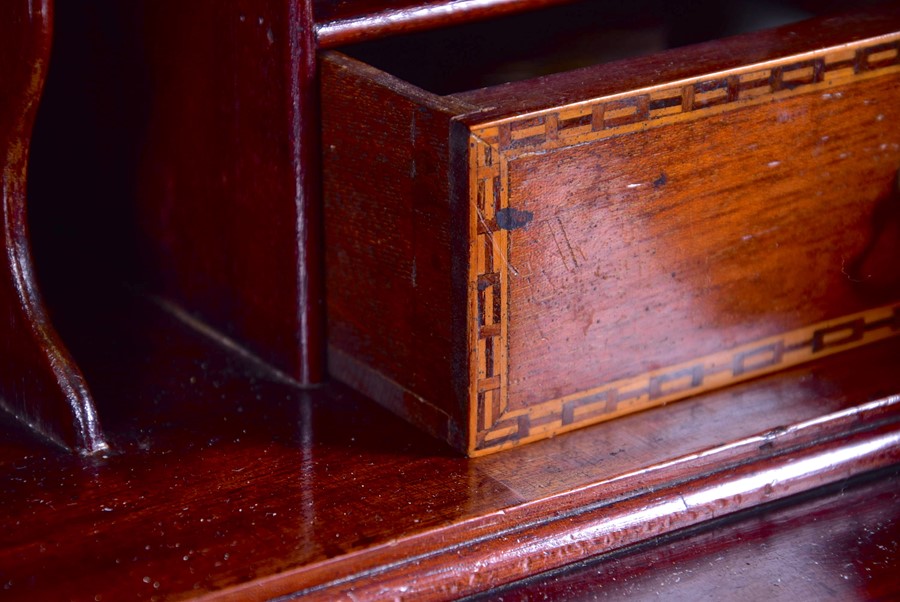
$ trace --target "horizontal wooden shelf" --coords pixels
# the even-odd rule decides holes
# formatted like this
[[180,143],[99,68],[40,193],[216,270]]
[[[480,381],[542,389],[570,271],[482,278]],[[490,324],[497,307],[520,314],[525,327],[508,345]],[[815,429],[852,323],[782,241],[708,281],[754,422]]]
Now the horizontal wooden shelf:
[[96,317],[65,320],[67,340],[84,369],[104,417],[112,451],[94,460],[76,456],[45,442],[4,415],[0,443],[0,480],[4,493],[1,561],[5,599],[115,599],[204,596],[210,599],[263,599],[301,592],[313,599],[334,599],[349,592],[359,597],[445,599],[478,592],[891,464],[900,460],[900,385],[894,368],[900,342],[890,340],[834,356],[807,366],[488,457],[463,459],[366,399],[335,383],[304,391],[259,362],[143,299],[127,298],[98,309]]
[[[564,0],[292,1],[221,5],[150,1],[90,7],[61,2],[51,20],[52,2],[19,1],[3,23],[16,33],[0,44],[0,72],[12,74],[13,92],[0,100],[0,144],[9,149],[3,190],[7,212],[7,326],[4,401],[21,419],[0,411],[0,581],[3,600],[270,599],[279,597],[442,600],[474,595],[569,595],[604,558],[604,578],[633,577],[640,567],[702,549],[752,561],[761,530],[776,529],[788,547],[810,541],[814,517],[830,530],[826,545],[840,546],[837,529],[863,542],[860,530],[879,534],[870,548],[845,548],[872,568],[897,566],[897,476],[900,465],[900,337],[866,345],[809,364],[490,456],[467,460],[353,390],[334,382],[304,389],[324,372],[320,303],[318,49],[568,2]],[[123,274],[149,287],[156,278],[169,302],[105,290]],[[503,88],[521,112],[544,102],[515,82]],[[497,90],[475,90],[456,99],[492,104]],[[894,590],[860,581],[860,597],[895,595]],[[141,239],[166,242],[143,268]],[[37,96],[47,63],[52,71],[38,116]],[[834,488],[849,483],[859,489],[838,500]],[[790,3],[809,8],[843,3],[795,0]],[[36,115],[34,143],[25,162],[32,119]],[[707,583],[735,577],[704,573]],[[629,71],[613,73],[618,86]]]

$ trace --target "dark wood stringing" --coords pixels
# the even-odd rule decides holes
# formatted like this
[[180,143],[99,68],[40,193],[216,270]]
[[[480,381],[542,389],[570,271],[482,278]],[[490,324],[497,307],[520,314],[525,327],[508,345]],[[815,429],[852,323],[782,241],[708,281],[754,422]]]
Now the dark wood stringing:
[[[323,63],[328,279],[340,284],[329,292],[330,350],[335,374],[435,434],[450,420],[451,441],[473,455],[498,450],[767,372],[899,332],[895,259],[863,260],[875,246],[891,248],[895,227],[874,226],[871,216],[897,203],[897,123],[890,101],[900,68],[900,8],[890,6],[837,19],[825,19],[624,62],[446,97],[435,96],[339,54],[325,53]],[[448,290],[469,290],[464,322],[458,305],[431,305],[441,315],[425,317],[452,326],[451,349],[425,347],[449,357],[460,353],[460,326],[467,329],[468,395],[459,395],[459,371],[446,380],[417,381],[416,345],[429,344],[420,320],[411,320],[400,335],[398,318],[412,305],[425,306]],[[435,140],[447,171],[425,177],[416,170],[418,132],[411,115],[426,114],[443,106],[457,126],[446,126]],[[649,267],[657,249],[661,265],[678,247],[686,256],[673,265],[672,280],[637,281],[624,266]],[[633,215],[619,215],[598,201],[615,184],[625,190],[625,173],[647,191],[628,198]],[[759,235],[756,222],[781,232],[773,244],[794,250],[768,253],[757,242],[745,259],[723,236],[745,242]],[[600,347],[608,360],[596,367],[597,332],[589,342],[582,320],[595,315],[610,339]],[[630,273],[622,285],[587,276],[582,263]],[[421,206],[439,206],[444,203],[443,221],[408,221]],[[711,297],[722,307],[700,324],[694,298]],[[449,240],[444,229],[457,224],[468,206],[469,234]],[[408,244],[439,257],[444,261],[424,266],[411,258]],[[819,160],[805,152],[818,143],[810,127],[834,146]],[[718,221],[693,240],[693,211]],[[383,283],[355,296],[349,284],[360,275]],[[421,275],[440,277],[443,289],[419,292],[415,285]],[[830,221],[817,219],[819,186],[825,189]],[[791,170],[749,177],[760,160],[770,171],[784,163]],[[462,191],[461,161],[468,160],[468,194]],[[659,229],[658,237],[628,232],[638,222],[641,230]],[[713,281],[694,285],[702,275],[704,257]],[[462,259],[469,267],[465,281],[454,271]],[[878,280],[879,286],[847,285],[848,280]],[[438,428],[415,407],[430,415],[444,413]],[[591,291],[601,286],[610,299],[598,302]],[[375,243],[349,252],[360,236]],[[809,239],[811,222],[820,222],[819,238]],[[641,243],[631,248],[617,242],[628,235]],[[688,282],[673,299],[676,275]],[[631,320],[618,330],[617,307]],[[847,273],[867,262],[866,275]],[[650,157],[640,155],[647,144],[657,151]],[[385,350],[404,339],[404,351]],[[684,156],[703,152],[704,162]]]
[[[243,599],[307,593],[313,598],[415,594],[418,599],[444,599],[494,586],[751,505],[884,465],[897,459],[896,341],[888,341],[643,415],[636,415],[495,456],[473,460],[461,459],[337,384],[305,393],[249,356],[227,352],[219,339],[206,339],[165,313],[112,298],[92,316],[78,316],[69,342],[94,386],[116,451],[89,460],[66,454],[0,415],[0,478],[4,494],[2,523],[10,527],[0,542],[0,579],[7,599],[63,598],[112,599],[153,597]],[[10,143],[28,145],[20,127],[20,95],[0,96],[0,147],[4,152],[4,206],[7,222],[23,237],[23,179],[9,178],[10,166],[23,170],[21,155],[7,153]],[[0,25],[17,33],[0,41],[0,74],[20,73],[20,59],[32,31],[20,28],[26,9],[46,28],[48,3],[22,3]],[[52,340],[50,324],[35,313],[32,324]],[[450,280],[465,278],[465,269],[455,264]],[[44,365],[46,348],[30,365]],[[21,332],[11,320],[10,341]],[[199,45],[206,48],[207,32],[199,34]],[[47,29],[39,36],[46,55]],[[312,48],[308,38],[294,50]],[[747,484],[733,497],[735,482]],[[303,58],[294,52],[291,70]],[[572,128],[589,122],[578,117]]]

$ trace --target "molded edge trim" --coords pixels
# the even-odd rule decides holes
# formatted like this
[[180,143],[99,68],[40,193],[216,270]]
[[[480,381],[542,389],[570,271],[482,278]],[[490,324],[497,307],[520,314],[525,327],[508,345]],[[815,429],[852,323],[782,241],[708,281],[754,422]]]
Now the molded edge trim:
[[530,502],[333,559],[204,596],[200,600],[293,599],[333,600],[344,598],[446,600],[481,592],[597,555],[608,553],[692,526],[900,462],[900,396],[893,396],[677,458],[541,500]]

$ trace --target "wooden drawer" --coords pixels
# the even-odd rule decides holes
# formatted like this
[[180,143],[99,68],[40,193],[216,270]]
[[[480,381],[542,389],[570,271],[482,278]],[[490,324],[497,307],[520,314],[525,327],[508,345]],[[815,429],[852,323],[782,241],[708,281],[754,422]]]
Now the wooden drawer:
[[439,96],[339,52],[324,53],[321,60],[329,361],[331,373],[469,455],[488,453],[692,395],[900,333],[900,198],[897,175],[900,167],[900,11],[895,5],[846,17],[810,20],[786,27],[508,84]]

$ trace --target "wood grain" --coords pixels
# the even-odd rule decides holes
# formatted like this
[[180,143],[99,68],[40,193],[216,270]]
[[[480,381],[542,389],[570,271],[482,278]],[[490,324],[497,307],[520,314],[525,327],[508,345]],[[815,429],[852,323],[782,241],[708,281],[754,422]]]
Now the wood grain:
[[58,443],[87,454],[102,451],[106,446],[94,405],[81,373],[57,335],[44,306],[33,268],[27,219],[26,178],[32,130],[47,71],[52,29],[52,3],[48,0],[16,0],[4,6],[0,34],[0,80],[3,86],[0,96],[0,199],[2,203],[2,230],[0,244],[5,251],[0,266],[0,313],[3,317],[0,350],[0,404],[30,426]]
[[61,452],[3,417],[0,478],[5,495],[0,515],[7,528],[0,540],[0,571],[6,599],[137,599],[152,598],[267,599],[301,592],[313,599],[398,596],[413,599],[453,599],[629,544],[882,465],[897,454],[897,377],[891,370],[900,342],[889,340],[777,375],[488,457],[468,460],[339,384],[304,391],[249,356],[238,354],[144,301],[121,297],[83,318],[71,344],[93,386],[114,451],[89,461]]
[[[472,456],[493,452],[745,379],[897,333],[896,220],[900,118],[891,103],[900,68],[900,11],[889,6],[632,60],[449,96],[437,96],[338,53],[323,56],[325,142],[329,241],[329,280],[339,292],[328,301],[335,375],[433,433],[451,432],[443,437]],[[423,293],[441,298],[422,319],[399,321],[407,310],[423,251],[441,259],[453,282]],[[450,124],[422,150],[412,106],[427,114],[440,106]],[[420,323],[459,325],[461,313],[468,337],[443,336],[444,346],[421,346]],[[460,357],[468,372],[424,372],[416,358]],[[409,223],[425,199],[469,209]],[[466,307],[442,302],[462,286],[451,276],[461,260],[467,265]],[[416,162],[434,152],[444,156],[437,172],[419,173]],[[348,293],[361,273],[373,283],[361,296]],[[447,237],[466,218],[469,231]],[[461,198],[460,179],[467,178],[467,199]]]
[[872,7],[803,21],[750,34],[717,39],[682,47],[526,80],[488,87],[479,86],[451,95],[460,100],[482,108],[483,112],[471,119],[471,124],[548,109],[582,99],[609,97],[655,86],[664,81],[674,82],[698,78],[707,74],[724,72],[807,52],[811,49],[823,49],[892,33],[900,30],[900,8],[893,2],[885,2]]
[[179,2],[149,2],[114,10],[138,13],[139,19],[122,18],[119,33],[125,39],[135,38],[142,49],[131,76],[151,81],[146,113],[133,143],[142,144],[137,171],[135,225],[140,233],[144,272],[153,289],[304,384],[315,383],[324,377],[324,318],[322,310],[319,192],[318,92],[310,10],[305,2],[235,0],[227,2],[197,2],[186,8]]
[[582,600],[652,599],[663,592],[684,599],[743,597],[779,601],[804,599],[859,601],[896,598],[900,590],[896,572],[898,544],[897,535],[898,485],[896,472],[888,472],[876,480],[868,479],[825,489],[788,504],[774,504],[741,515],[734,520],[719,521],[656,546],[640,547],[627,553],[605,557],[553,575],[531,579],[513,587],[473,599],[503,602],[548,599],[572,602]]
[[[319,45],[326,49],[363,41],[493,19],[495,38],[499,30],[509,27],[509,21],[500,18],[530,11],[545,15],[556,6],[577,3],[572,0],[400,0],[316,0],[313,4]],[[722,37],[724,30],[734,27],[737,21],[743,19],[749,27],[760,27],[786,16],[793,19],[838,12],[847,8],[840,0],[783,0],[776,2],[740,4],[727,7],[712,0],[674,3],[651,0],[630,4],[625,11],[652,19],[663,17],[672,19],[671,34],[674,45],[694,43],[711,33],[713,37]],[[614,22],[609,15],[622,14],[623,6],[619,3],[603,1],[582,2],[582,6],[606,17],[606,22]],[[856,10],[879,1],[865,0],[855,4]]]
[[[895,367],[900,341],[892,338],[663,407],[484,458],[466,459],[337,382],[305,390],[294,381],[308,338],[296,342],[303,294],[300,239],[315,216],[301,207],[312,198],[310,114],[311,43],[308,4],[240,1],[223,5],[104,4],[142,16],[120,32],[145,50],[147,62],[123,55],[153,90],[140,218],[153,251],[147,259],[163,280],[164,300],[108,295],[81,304],[63,294],[60,302],[79,311],[58,311],[69,345],[92,386],[112,448],[89,458],[66,453],[0,412],[0,523],[0,577],[4,599],[270,599],[274,597],[455,599],[592,557],[652,542],[656,537],[898,462],[900,455],[900,405]],[[399,105],[389,116],[352,115],[365,129],[348,129],[323,149],[352,162],[345,173],[378,193],[367,222],[349,204],[335,203],[329,209],[354,217],[334,228],[355,238],[328,243],[339,263],[342,243],[385,271],[361,274],[359,263],[344,263],[346,289],[334,293],[352,322],[337,341],[348,349],[362,339],[378,370],[394,370],[404,382],[375,377],[367,385],[411,403],[409,415],[427,414],[405,380],[447,404],[444,415],[465,416],[472,322],[479,286],[468,289],[471,215],[466,157],[471,114],[486,106],[437,97],[331,54],[323,60],[346,85],[324,101],[338,107]],[[0,74],[19,73],[23,44],[16,36],[0,39]],[[481,228],[522,226],[527,218],[497,205]],[[200,310],[202,317],[250,345],[251,352],[177,306],[172,299]],[[895,260],[880,247],[854,266],[868,271]],[[347,380],[370,378],[375,370],[347,354]],[[411,148],[377,143],[387,129],[415,142]],[[16,233],[24,232],[23,196],[11,197]],[[892,235],[892,211],[887,204],[874,230]],[[5,142],[7,113],[6,95],[0,97],[0,140]],[[379,249],[409,253],[392,264],[375,256]],[[49,12],[33,10],[39,17],[44,58]],[[502,322],[485,320],[478,329],[493,337]],[[842,341],[843,330],[821,333],[822,342]],[[352,163],[354,145],[368,153],[366,163]],[[871,566],[894,557],[876,547]],[[351,173],[362,164],[385,173]],[[380,337],[399,342],[385,354]],[[413,193],[412,200],[395,196],[394,189]],[[490,119],[521,118],[492,112]],[[353,313],[361,297],[362,321]],[[24,3],[14,15],[26,21]],[[12,358],[29,357],[20,346]]]
[[320,0],[314,4],[316,19],[316,31],[319,47],[331,48],[350,43],[354,43],[386,36],[447,26],[479,19],[484,19],[571,2],[572,0],[453,0],[432,0],[425,2],[410,0],[388,3],[378,0],[359,2],[336,2]]
[[[692,95],[695,106],[685,111],[681,88],[601,103],[575,107],[475,131],[472,142],[492,141],[492,164],[482,167],[471,192],[472,202],[484,206],[482,185],[502,187],[484,220],[509,210],[530,217],[522,229],[471,225],[495,256],[486,267],[479,245],[471,260],[479,269],[471,282],[496,274],[500,328],[491,333],[493,373],[475,377],[481,381],[498,374],[494,395],[502,397],[482,423],[496,425],[481,445],[537,435],[521,418],[527,414],[544,432],[641,407],[807,358],[839,342],[863,342],[866,322],[885,325],[874,337],[895,334],[893,304],[864,317],[857,313],[898,297],[896,266],[886,260],[861,275],[855,267],[875,247],[892,250],[896,244],[876,223],[876,215],[897,204],[898,116],[890,116],[885,92],[895,86],[892,58],[878,77],[866,69],[859,84],[817,88],[811,80],[807,94],[770,102],[755,83],[735,96],[731,112],[726,96],[708,106]],[[764,82],[778,68],[779,78],[807,67],[784,66],[733,75],[734,81]],[[557,128],[571,112],[592,118],[569,131]],[[652,115],[653,97],[666,98],[676,92],[678,102]],[[862,319],[859,336],[842,337],[839,330]],[[820,59],[824,72],[840,70],[838,57]],[[877,42],[893,58],[897,52],[891,39]],[[635,112],[643,99],[650,114],[646,122]],[[788,92],[803,93],[803,83],[796,80]],[[695,186],[680,196],[679,183]],[[608,378],[609,385],[585,386]],[[839,51],[855,57],[854,48]],[[509,364],[508,385],[502,373]],[[479,358],[490,353],[479,346]],[[707,88],[703,82],[685,87]]]
[[465,420],[463,378],[465,357],[462,347],[465,336],[465,265],[450,250],[462,244],[468,208],[452,201],[455,176],[451,161],[451,119],[460,109],[459,103],[442,101],[351,59],[332,53],[322,60],[324,171],[329,359],[331,371],[363,391],[377,396],[395,411],[410,418],[440,438],[463,445]]

